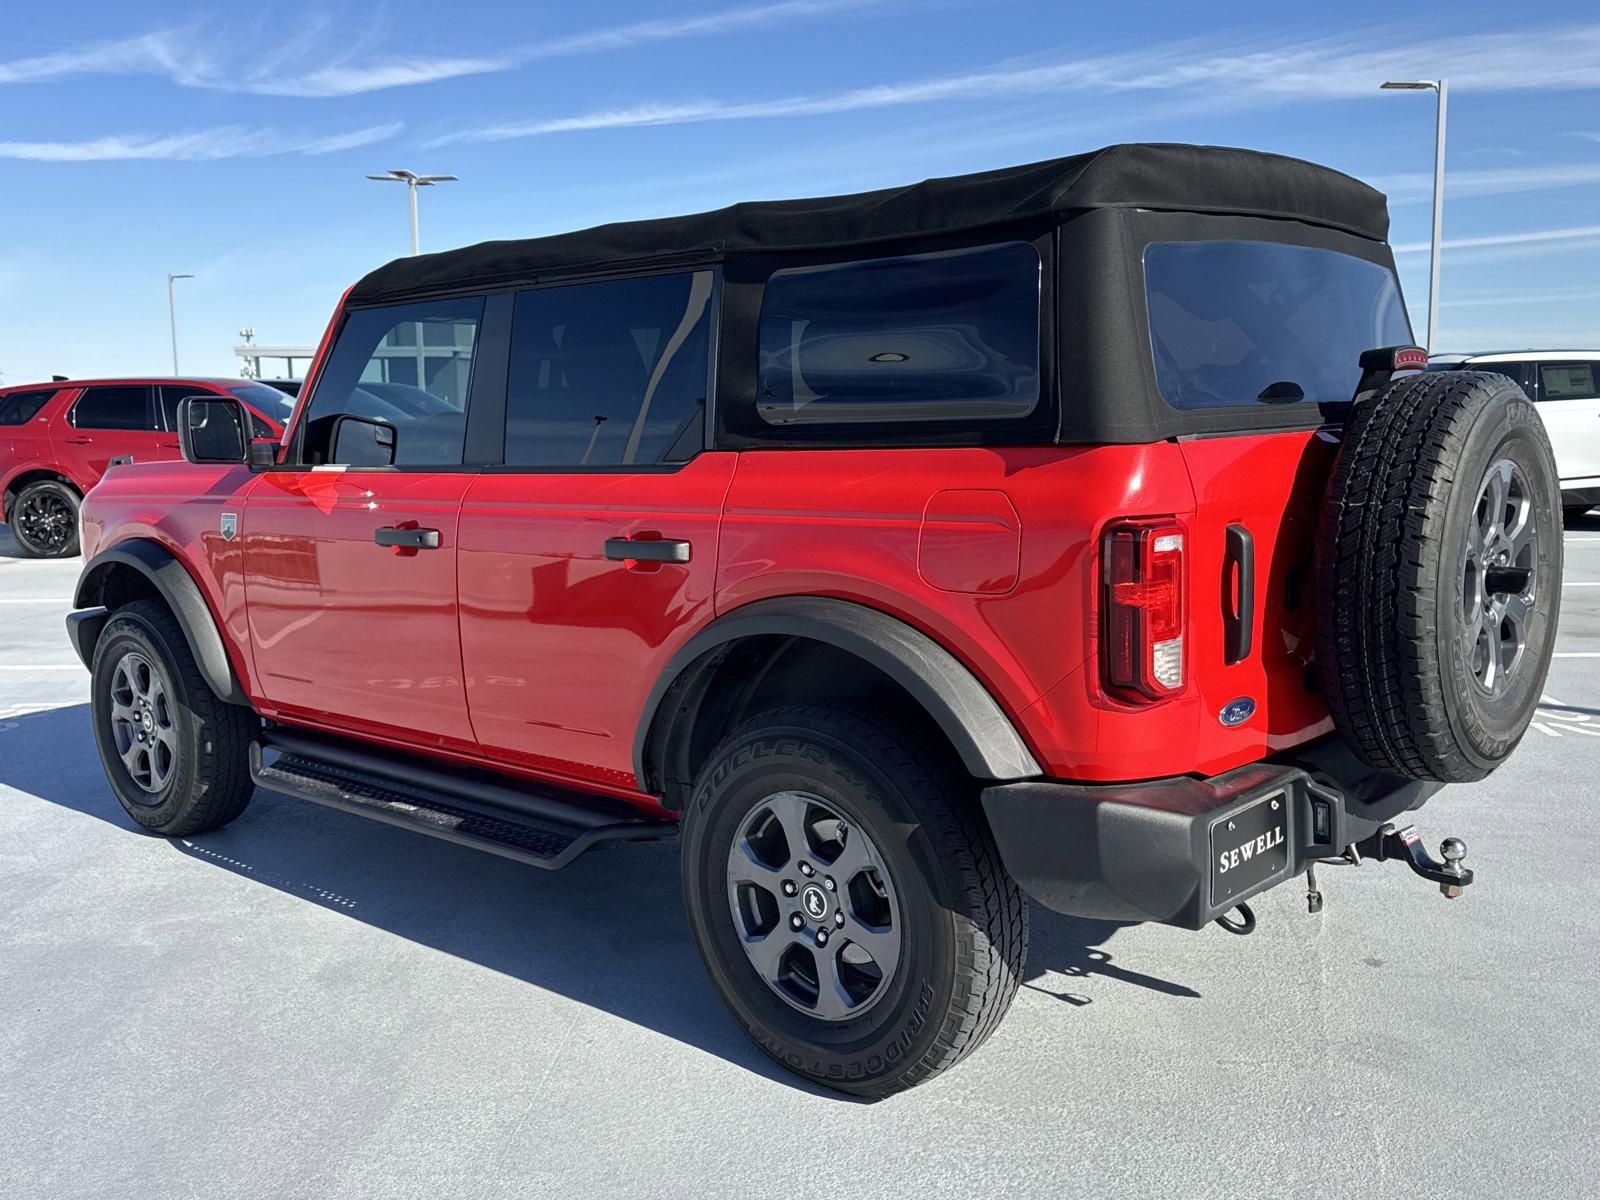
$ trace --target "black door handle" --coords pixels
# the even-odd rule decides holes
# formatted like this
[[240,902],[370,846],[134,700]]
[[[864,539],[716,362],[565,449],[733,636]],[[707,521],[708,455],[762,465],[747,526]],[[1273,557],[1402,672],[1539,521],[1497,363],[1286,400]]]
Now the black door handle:
[[689,541],[657,538],[630,538],[620,537],[606,539],[604,546],[605,557],[614,560],[624,560],[685,563],[690,561],[691,547]]
[[1227,527],[1225,538],[1224,587],[1231,575],[1234,581],[1234,590],[1224,614],[1225,662],[1230,665],[1244,660],[1251,652],[1253,645],[1254,605],[1254,556],[1253,537],[1243,525],[1231,524]]
[[438,549],[441,543],[439,530],[430,528],[404,528],[403,527],[379,527],[374,531],[373,540],[378,546],[417,549]]

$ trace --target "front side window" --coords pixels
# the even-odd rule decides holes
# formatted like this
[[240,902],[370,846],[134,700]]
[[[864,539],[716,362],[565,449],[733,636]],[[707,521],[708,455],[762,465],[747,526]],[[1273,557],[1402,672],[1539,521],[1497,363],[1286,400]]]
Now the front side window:
[[58,389],[50,388],[14,392],[0,396],[0,426],[21,426],[33,419]]
[[561,286],[522,292],[516,297],[508,375],[505,463],[509,466],[570,467],[642,466],[685,461],[701,448],[709,375],[714,273],[704,271]]
[[1349,402],[1361,377],[1360,356],[1365,350],[1412,343],[1413,337],[1394,273],[1389,268],[1337,251],[1277,243],[1245,241],[1155,242],[1146,248],[1144,266],[1151,343],[1159,391],[1173,408],[1189,410],[1255,405]]
[[76,428],[133,431],[153,431],[157,429],[150,388],[142,385],[88,387],[73,407],[72,422]]
[[353,311],[348,316],[310,400],[302,460],[309,465],[394,466],[461,465],[464,448],[467,400],[483,307],[481,296],[422,302]]
[[1541,398],[1546,401],[1557,400],[1593,399],[1600,396],[1600,391],[1596,387],[1596,363],[1543,363],[1539,365]]
[[777,271],[766,283],[760,317],[758,414],[770,425],[894,423],[1018,418],[1031,413],[1040,400],[1040,258],[1033,244],[1016,242],[969,249]]

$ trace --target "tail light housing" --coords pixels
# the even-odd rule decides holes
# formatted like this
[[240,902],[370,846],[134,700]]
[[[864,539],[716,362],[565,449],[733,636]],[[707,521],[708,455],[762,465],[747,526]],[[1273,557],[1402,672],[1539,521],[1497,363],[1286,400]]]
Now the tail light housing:
[[1106,528],[1102,543],[1102,677],[1108,693],[1130,703],[1152,703],[1181,693],[1186,681],[1186,528],[1174,518],[1121,521]]

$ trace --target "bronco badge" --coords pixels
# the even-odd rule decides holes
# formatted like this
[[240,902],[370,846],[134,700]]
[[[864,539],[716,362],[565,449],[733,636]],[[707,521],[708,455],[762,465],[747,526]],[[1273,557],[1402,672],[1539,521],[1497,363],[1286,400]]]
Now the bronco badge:
[[220,515],[220,530],[222,537],[226,540],[232,540],[236,536],[237,528],[237,514],[223,511]]

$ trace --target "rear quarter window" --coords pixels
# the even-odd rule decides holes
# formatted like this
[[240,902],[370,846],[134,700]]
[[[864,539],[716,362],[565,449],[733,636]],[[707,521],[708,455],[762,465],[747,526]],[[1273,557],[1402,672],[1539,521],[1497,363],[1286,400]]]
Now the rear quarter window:
[[759,372],[757,413],[769,426],[834,425],[992,420],[1028,416],[1040,398],[1040,256],[1032,243],[1014,242],[943,252],[787,269],[775,272],[766,282],[759,321]]
[[1158,387],[1168,405],[1183,410],[1297,403],[1348,403],[1361,376],[1358,357],[1367,349],[1412,343],[1413,336],[1395,276],[1388,267],[1333,250],[1269,242],[1217,241],[1151,243],[1144,253],[1144,270],[1150,337]]
[[0,426],[21,426],[34,418],[44,406],[55,394],[58,389],[50,388],[15,392],[0,396]]

